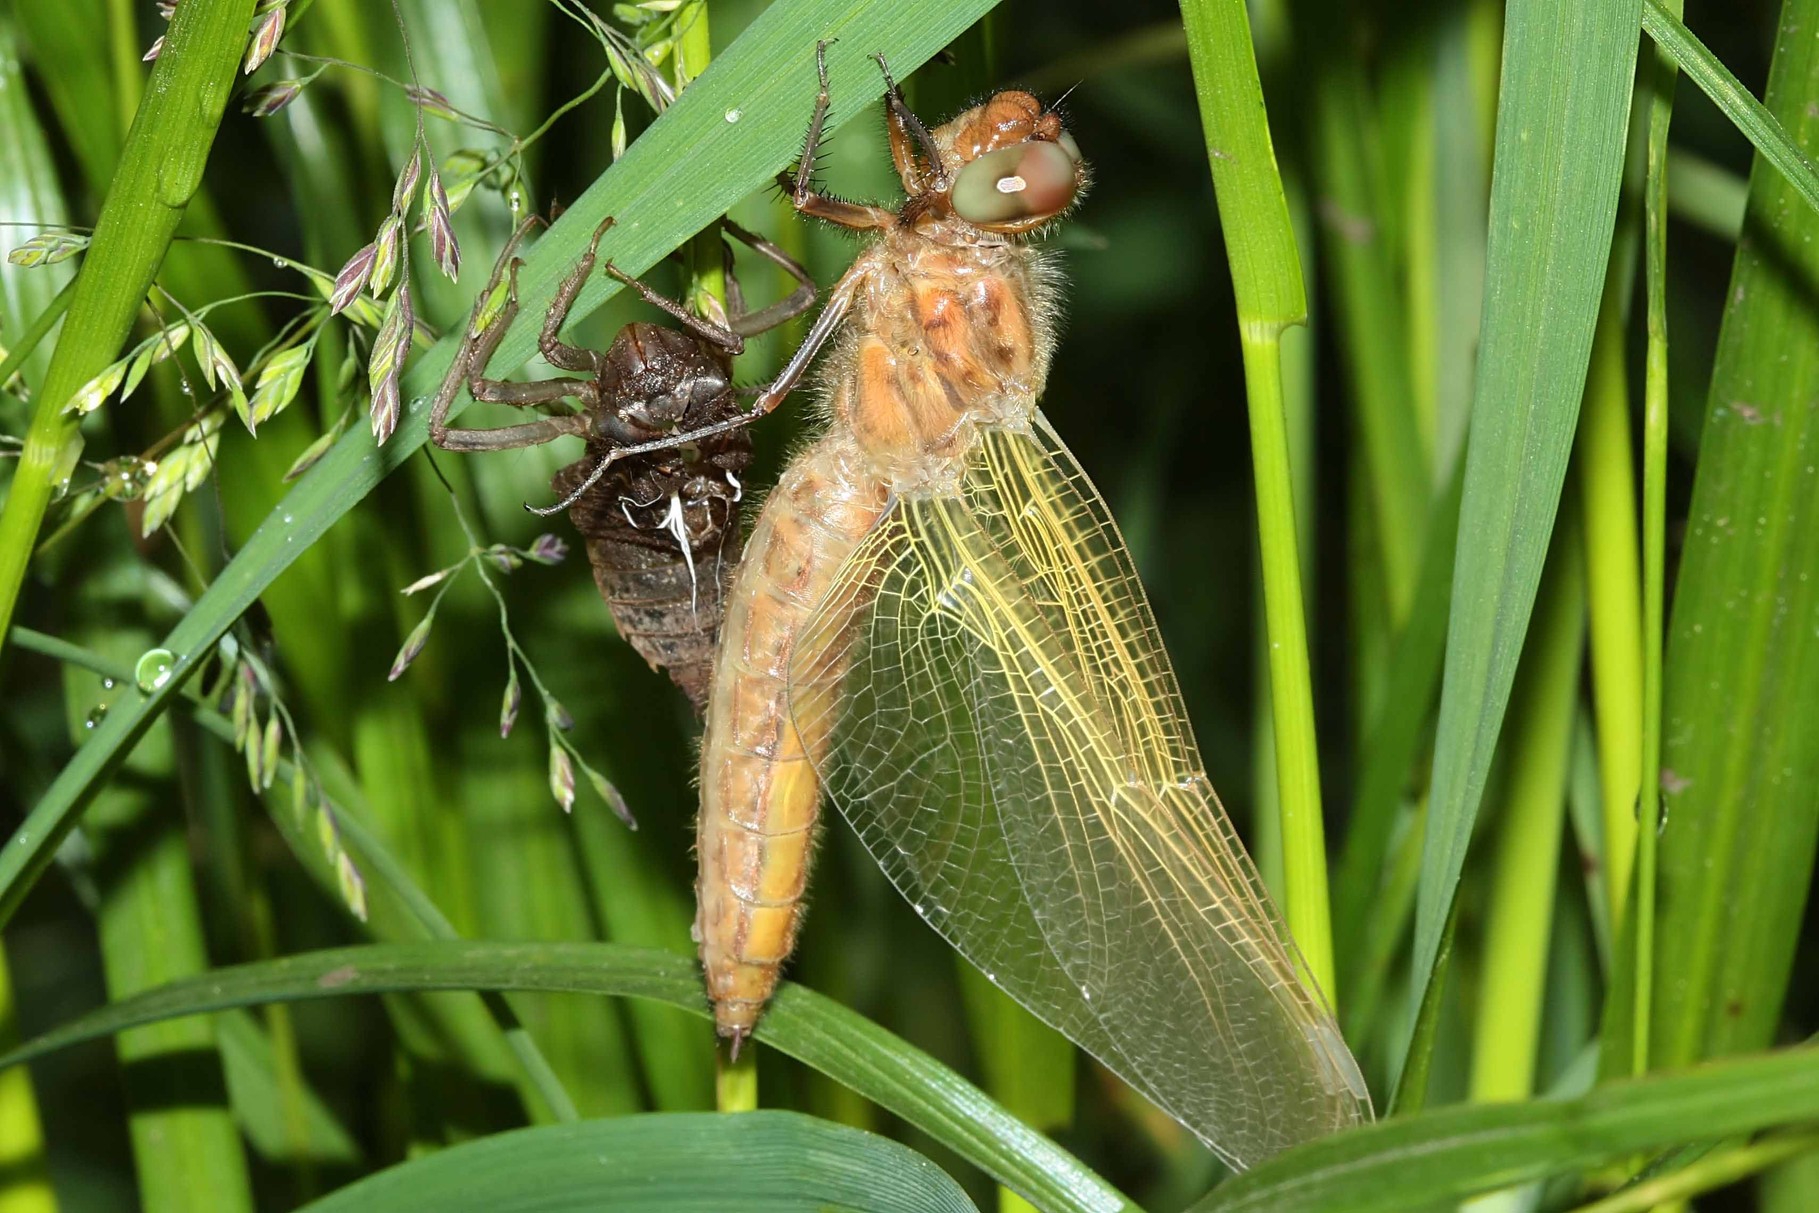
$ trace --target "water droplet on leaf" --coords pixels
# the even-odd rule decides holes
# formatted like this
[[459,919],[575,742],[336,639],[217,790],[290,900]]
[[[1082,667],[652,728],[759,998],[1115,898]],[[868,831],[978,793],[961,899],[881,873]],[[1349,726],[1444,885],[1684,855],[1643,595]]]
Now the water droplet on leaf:
[[169,649],[155,648],[143,653],[135,667],[135,680],[137,688],[143,693],[148,695],[162,688],[169,680],[175,668],[177,658]]

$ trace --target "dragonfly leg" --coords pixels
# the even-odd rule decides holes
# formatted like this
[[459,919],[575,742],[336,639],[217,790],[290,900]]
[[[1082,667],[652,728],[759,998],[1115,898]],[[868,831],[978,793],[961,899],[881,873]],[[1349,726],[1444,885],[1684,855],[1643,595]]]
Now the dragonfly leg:
[[[615,224],[614,216],[607,216],[595,231],[585,252],[558,288],[547,311],[539,336],[539,350],[550,364],[562,370],[585,372],[595,375],[600,374],[601,354],[566,344],[560,340],[560,330],[565,323],[580,292],[596,266],[598,246],[605,232]],[[512,299],[516,299],[516,282],[514,273]]]
[[789,296],[780,301],[750,312],[745,309],[743,297],[736,292],[736,277],[728,273],[729,307],[731,311],[728,327],[742,336],[753,336],[775,327],[803,313],[813,306],[817,295],[816,284],[806,269],[779,246],[747,230],[729,219],[722,223],[725,231],[790,274],[799,283]]
[[896,224],[896,213],[882,207],[845,201],[820,192],[814,184],[814,169],[829,107],[829,95],[825,53],[828,43],[818,42],[816,55],[819,90],[801,157],[793,174],[786,172],[779,175],[778,182],[798,211],[853,229],[887,228]]

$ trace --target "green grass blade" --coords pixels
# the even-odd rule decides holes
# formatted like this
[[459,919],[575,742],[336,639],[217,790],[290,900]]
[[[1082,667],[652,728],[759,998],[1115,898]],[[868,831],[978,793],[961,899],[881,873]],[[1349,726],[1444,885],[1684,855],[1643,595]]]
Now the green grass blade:
[[[85,833],[93,849],[97,887],[96,926],[109,996],[120,999],[172,980],[206,976],[209,962],[180,799],[170,794],[177,774],[168,722],[150,734],[129,758],[127,777],[98,796]],[[182,1213],[202,1207],[230,1212],[254,1208],[249,1173],[228,1099],[212,1019],[150,1025],[119,1037],[118,1052],[141,1207],[148,1213]],[[120,692],[92,674],[66,665],[64,675],[71,738],[78,743],[86,730],[85,715]],[[96,586],[88,585],[76,605],[80,628],[100,631],[92,617],[117,614],[137,603],[100,597]],[[90,554],[134,590],[143,585],[122,536],[112,552]],[[103,642],[134,649],[144,635],[116,629]]]
[[[357,814],[330,802],[339,829],[367,881],[372,902],[367,927],[381,940],[432,938],[451,941],[461,938],[452,923]],[[575,1120],[579,1114],[563,1085],[501,994],[487,993],[481,996],[486,1012],[521,1066],[528,1087],[558,1119]],[[123,686],[131,684],[132,670],[70,643],[29,629],[14,627],[8,639],[20,647],[90,671]],[[293,851],[329,897],[338,900],[337,876],[314,833],[314,822],[296,820],[288,808],[290,792],[272,793],[288,806],[271,816]],[[488,1026],[460,1008],[446,1004],[431,1011],[441,1013],[437,1025],[479,1070],[485,1044],[477,1034]],[[223,743],[234,746],[234,727],[221,712],[199,702],[192,703],[193,720]],[[278,759],[278,777],[288,788],[299,776],[289,758]]]
[[1666,164],[1667,203],[1671,215],[1727,242],[1733,242],[1740,233],[1747,203],[1747,182],[1740,176],[1682,147],[1675,146]]
[[253,7],[252,0],[198,0],[174,17],[145,102],[138,112],[95,230],[0,521],[0,636],[8,627],[45,510],[57,484],[70,476],[81,448],[76,420],[61,411],[69,398],[113,359],[123,343],[187,205],[198,187],[245,41]]
[[[1706,46],[1697,39],[1663,0],[1643,0],[1642,26],[1656,44],[1718,107],[1784,179],[1798,199],[1819,210],[1819,169],[1805,148],[1806,140],[1797,141],[1768,104],[1758,101]],[[1796,131],[1806,124],[1799,114],[1787,114]]]
[[101,183],[95,194],[103,192],[118,160],[122,128],[110,86],[109,62],[101,46],[109,23],[104,0],[66,0],[56,5],[9,4],[34,62],[48,66],[38,77],[59,118],[63,140],[87,181]]
[[[1361,64],[1346,39],[1327,39],[1310,27],[1301,34],[1305,42],[1324,46],[1312,103],[1320,213],[1339,329],[1362,446],[1385,599],[1391,626],[1398,626],[1408,611],[1426,524],[1429,489],[1429,460],[1417,415],[1406,328],[1406,304],[1402,295],[1372,172],[1377,134],[1373,121],[1374,102]],[[1310,5],[1320,26],[1342,20],[1345,6]]]
[[[663,1001],[705,1018],[709,1015],[694,962],[671,954],[607,943],[551,944],[439,941],[326,950],[222,969],[105,1006],[0,1058],[1,1069],[55,1050],[144,1024],[236,1007],[355,994],[426,990],[506,990],[619,995]],[[858,1014],[801,986],[785,983],[760,1026],[756,1038],[834,1078],[919,1128],[1044,1209],[1114,1211],[1133,1207],[1083,1164],[1028,1127],[953,1071]]]
[[1481,1102],[1523,1099],[1534,1091],[1548,981],[1548,960],[1555,919],[1555,893],[1565,812],[1569,752],[1586,627],[1585,555],[1577,523],[1564,520],[1543,579],[1532,636],[1512,699],[1510,773],[1502,803],[1488,904],[1471,1065],[1471,1098]]
[[[43,1129],[30,1073],[23,1068],[0,1075],[0,1176],[0,1213],[57,1213],[59,1206],[46,1164]],[[15,997],[5,955],[0,953],[0,1047],[13,1048],[18,1042]]]
[[1457,521],[1463,482],[1463,464],[1456,461],[1450,484],[1436,502],[1407,619],[1394,640],[1377,714],[1367,732],[1337,880],[1335,921],[1341,955],[1355,964],[1384,879],[1384,868],[1404,791],[1421,747],[1442,670],[1458,534]]
[[1189,1213],[1260,1213],[1291,1209],[1298,1213],[1395,1213],[1449,1205],[1473,1194],[1587,1168],[1683,1142],[1811,1121],[1819,1116],[1819,1050],[1801,1048],[1609,1085],[1577,1099],[1453,1107],[1380,1123],[1297,1147],[1228,1182]]
[[1620,927],[1629,890],[1636,835],[1636,803],[1643,765],[1643,654],[1640,552],[1623,316],[1628,282],[1619,283],[1617,270],[1609,275],[1596,329],[1575,454],[1575,482],[1578,486],[1578,523],[1584,530],[1589,662],[1598,747],[1604,903],[1597,911],[1613,928]]
[[[492,364],[498,373],[524,362],[534,347],[534,329],[555,288],[605,214],[619,216],[611,256],[627,272],[639,274],[786,164],[798,148],[815,89],[813,58],[816,38],[839,36],[851,51],[830,54],[836,123],[866,109],[882,95],[882,80],[863,54],[880,50],[902,75],[931,56],[988,8],[992,0],[947,0],[915,6],[852,6],[845,0],[779,0],[574,204],[530,252],[520,278],[523,313]],[[95,789],[242,612],[303,552],[426,440],[429,400],[448,368],[456,342],[446,338],[412,365],[403,386],[410,406],[393,439],[380,451],[360,429],[348,435],[292,489],[162,644],[178,657],[170,679],[150,693],[116,708],[63,770],[0,855],[0,926],[8,921]],[[602,276],[580,295],[577,316],[589,313],[618,287]]]
[[814,1213],[835,1209],[863,1209],[877,1213],[977,1213],[959,1185],[924,1156],[882,1137],[797,1113],[772,1111],[730,1116],[707,1114],[655,1114],[498,1134],[395,1166],[304,1207],[303,1213],[410,1213],[431,1208],[443,1213],[587,1213],[607,1207],[618,1213],[666,1213],[671,1210],[733,1208],[752,1213]]
[[[1630,1070],[1637,1075],[1649,1070],[1652,1033],[1659,852],[1664,663],[1667,444],[1669,384],[1667,289],[1667,238],[1666,163],[1676,72],[1658,47],[1651,66],[1645,190],[1646,344],[1643,443],[1644,456],[1642,602],[1642,734],[1638,775],[1642,776],[1635,823],[1636,911],[1633,979],[1627,988],[1630,999]],[[1683,8],[1679,0],[1671,0],[1670,14],[1677,18]],[[1605,806],[1606,821],[1612,818],[1611,806]],[[1612,1006],[1622,1008],[1621,999],[1612,999]]]
[[[21,70],[19,38],[10,12],[0,15],[0,219],[24,225],[39,223],[50,225],[65,223],[67,212],[47,140],[31,104],[26,74]],[[74,272],[71,265],[22,267],[0,259],[0,341],[9,350],[9,369],[0,374],[0,384],[5,384],[16,371],[34,391],[42,382],[50,361],[49,349],[36,350],[15,363],[10,353],[27,336],[34,321],[44,315]],[[35,234],[30,226],[0,228],[0,243],[10,248]]]
[[1418,901],[1413,976],[1417,997],[1430,980],[1493,756],[1556,513],[1576,423],[1615,219],[1637,42],[1635,2],[1583,5],[1570,0],[1521,0],[1508,6],[1492,193],[1481,350],[1469,439],[1423,870]]
[[[1654,1048],[1662,1065],[1764,1046],[1773,1037],[1809,890],[1819,818],[1819,729],[1819,445],[1819,315],[1813,304],[1819,281],[1819,216],[1799,205],[1800,191],[1764,154],[1752,167],[1750,203],[1727,297],[1668,635],[1664,676],[1659,951],[1656,957]],[[1819,90],[1819,44],[1809,37],[1784,36],[1773,59],[1767,93],[1771,107],[1808,148],[1819,146],[1819,117],[1809,104]],[[1819,16],[1815,0],[1789,0],[1776,27],[1810,29]]]
[[[0,14],[0,218],[25,222],[61,223],[65,217],[65,205],[45,136],[34,111],[21,65],[18,34],[11,8]],[[0,361],[0,385],[9,384],[16,373],[28,389],[38,389],[49,363],[49,350],[37,348],[70,298],[71,266],[20,267],[0,259],[0,344],[9,351]],[[58,1202],[47,1169],[38,1098],[31,1076],[23,1070],[0,1078],[0,1213],[56,1213]],[[9,1046],[17,1040],[17,1009],[5,955],[0,952],[0,1038]],[[27,413],[11,411],[15,399],[0,395],[0,427],[24,426]],[[30,237],[29,227],[0,230],[0,242],[10,246]],[[11,471],[0,467],[0,492]]]
[[215,1031],[230,1095],[241,1128],[249,1143],[266,1162],[282,1164],[354,1164],[362,1160],[360,1144],[313,1089],[303,1087],[300,1123],[291,1123],[293,1113],[286,1103],[292,1097],[273,1041],[259,1021],[242,1009],[215,1016]]
[[1293,229],[1268,127],[1247,15],[1241,0],[1183,0],[1182,13],[1236,298],[1249,408],[1265,604],[1287,922],[1313,983],[1331,999],[1337,996],[1310,664],[1281,363],[1281,331],[1306,319],[1306,302]]

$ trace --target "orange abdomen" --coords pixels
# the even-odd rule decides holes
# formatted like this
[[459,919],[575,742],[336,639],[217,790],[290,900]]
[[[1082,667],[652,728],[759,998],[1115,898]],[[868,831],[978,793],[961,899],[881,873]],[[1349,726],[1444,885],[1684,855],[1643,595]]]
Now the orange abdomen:
[[777,983],[779,969],[792,951],[818,812],[819,788],[810,762],[827,739],[800,737],[790,717],[787,682],[795,643],[837,571],[886,507],[885,492],[875,479],[860,475],[859,457],[851,442],[830,436],[795,460],[759,515],[728,597],[702,747],[696,933],[718,1031],[737,1040],[748,1035]]

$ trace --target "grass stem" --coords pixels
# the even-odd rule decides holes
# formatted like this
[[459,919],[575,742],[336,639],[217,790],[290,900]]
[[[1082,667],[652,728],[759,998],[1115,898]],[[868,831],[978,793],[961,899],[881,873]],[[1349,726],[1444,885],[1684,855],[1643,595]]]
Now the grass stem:
[[1285,328],[1305,321],[1307,308],[1299,255],[1269,131],[1246,9],[1241,0],[1182,0],[1182,10],[1201,116],[1234,285],[1247,389],[1264,590],[1287,920],[1312,982],[1336,1002],[1325,847],[1310,670],[1281,365],[1281,335]]
[[[1653,972],[1660,807],[1665,593],[1665,501],[1668,413],[1668,367],[1665,271],[1667,206],[1666,175],[1667,135],[1672,112],[1675,67],[1667,55],[1657,50],[1652,91],[1645,193],[1645,257],[1647,333],[1644,394],[1643,475],[1643,618],[1642,741],[1636,859],[1635,982],[1631,1072],[1642,1074],[1649,1068],[1654,976]],[[1679,0],[1671,0],[1666,7],[1677,18],[1682,7]]]

